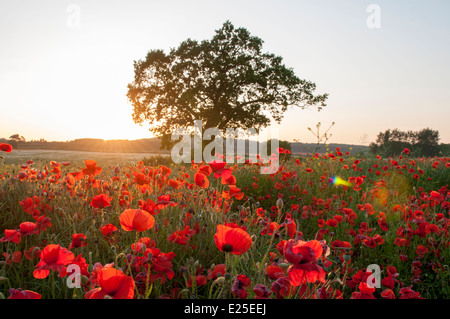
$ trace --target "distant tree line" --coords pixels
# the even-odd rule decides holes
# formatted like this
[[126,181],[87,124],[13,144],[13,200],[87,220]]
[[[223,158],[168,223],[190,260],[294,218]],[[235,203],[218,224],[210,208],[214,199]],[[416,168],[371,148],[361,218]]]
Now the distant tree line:
[[429,128],[425,128],[418,131],[401,131],[398,129],[389,129],[378,134],[376,141],[371,143],[369,147],[372,154],[378,155],[386,157],[400,155],[407,148],[410,152],[410,156],[426,157],[443,156],[448,156],[450,149],[449,144],[439,144],[440,137],[438,131]]

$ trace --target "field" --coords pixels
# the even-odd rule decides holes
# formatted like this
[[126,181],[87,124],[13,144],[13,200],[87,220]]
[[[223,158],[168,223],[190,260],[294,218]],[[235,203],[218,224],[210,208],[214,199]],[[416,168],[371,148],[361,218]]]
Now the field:
[[410,158],[407,153],[395,158],[361,157],[356,158],[337,149],[325,155],[294,157],[281,149],[278,154],[281,166],[276,174],[261,174],[264,163],[227,164],[220,161],[184,165],[160,164],[143,160],[144,154],[107,154],[80,152],[50,152],[16,151],[1,154],[5,160],[0,165],[0,293],[6,298],[79,299],[129,298],[268,299],[445,299],[450,297],[449,200],[450,158]]

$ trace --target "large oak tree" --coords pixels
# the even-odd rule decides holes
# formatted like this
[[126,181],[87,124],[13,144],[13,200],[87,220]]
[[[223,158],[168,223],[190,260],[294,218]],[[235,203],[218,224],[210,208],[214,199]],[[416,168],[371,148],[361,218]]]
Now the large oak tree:
[[134,61],[135,78],[133,82],[129,84],[127,96],[133,107],[133,119],[135,123],[141,124],[148,122],[150,132],[162,138],[162,146],[166,148],[170,146],[170,138],[173,131],[178,128],[187,128],[193,126],[194,120],[202,120],[203,128],[217,127],[221,130],[227,128],[254,129],[258,132],[269,125],[272,119],[279,123],[288,107],[295,106],[302,108],[314,106],[320,109],[326,105],[327,94],[315,94],[316,85],[309,81],[301,79],[295,75],[293,69],[285,66],[282,62],[282,58],[271,53],[262,52],[263,41],[259,38],[251,35],[247,29],[234,27],[231,22],[226,21],[210,40],[198,41],[187,39],[167,54],[162,50],[150,50],[144,60]]

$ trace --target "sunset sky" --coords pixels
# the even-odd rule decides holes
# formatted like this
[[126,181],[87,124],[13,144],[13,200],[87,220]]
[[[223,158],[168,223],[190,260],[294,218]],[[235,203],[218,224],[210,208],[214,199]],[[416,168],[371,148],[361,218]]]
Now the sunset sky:
[[[287,67],[292,67],[298,76],[316,83],[318,93],[330,93],[328,104],[324,111],[294,109],[287,112],[281,125],[277,125],[281,139],[311,142],[315,139],[307,129],[321,122],[325,129],[334,121],[330,142],[360,144],[365,134],[367,143],[374,141],[378,132],[388,129],[417,130],[428,127],[440,131],[441,143],[450,143],[450,1],[376,1],[319,1],[260,1],[239,0],[217,1],[207,0],[151,1],[73,0],[35,1],[1,0],[0,5],[0,138],[17,133],[29,140],[43,138],[52,141],[64,141],[78,138],[133,139],[152,137],[146,128],[134,124],[131,118],[132,108],[126,97],[127,85],[134,79],[133,61],[142,59],[150,49],[170,50],[188,37],[197,40],[210,39],[227,19],[237,27],[244,27],[264,41],[264,50],[282,56]],[[373,13],[366,10],[371,3],[380,7],[379,28],[369,28],[367,21]]]

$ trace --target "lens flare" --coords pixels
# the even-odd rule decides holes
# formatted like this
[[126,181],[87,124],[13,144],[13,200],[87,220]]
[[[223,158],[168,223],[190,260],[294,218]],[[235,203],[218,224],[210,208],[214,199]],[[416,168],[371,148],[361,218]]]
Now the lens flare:
[[332,184],[336,186],[343,185],[348,186],[346,187],[351,187],[352,185],[353,184],[349,182],[344,180],[338,176],[334,176],[336,177],[331,177],[329,180],[330,184]]

